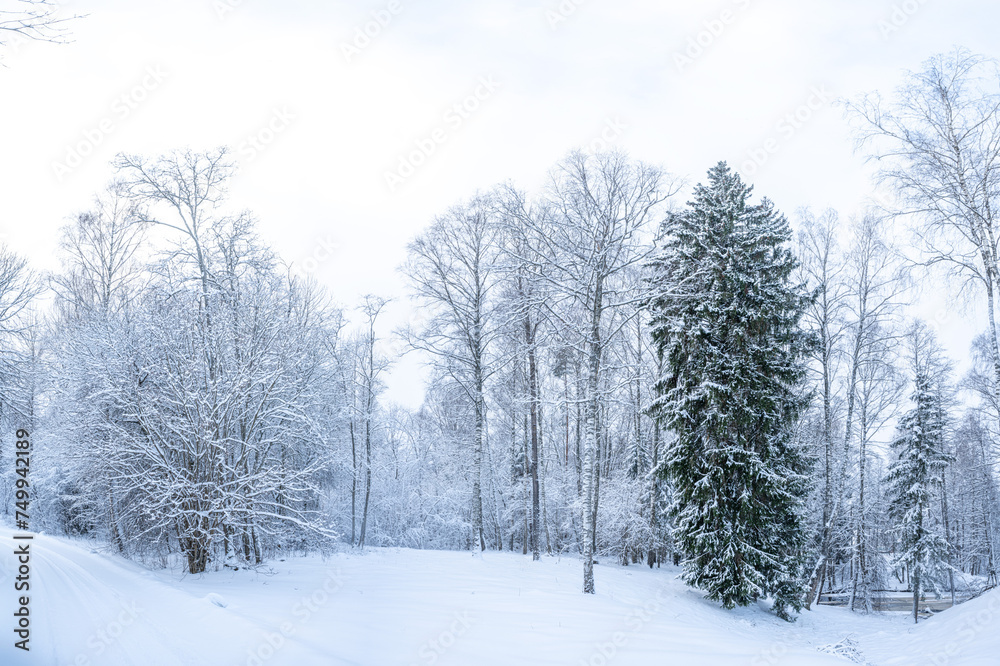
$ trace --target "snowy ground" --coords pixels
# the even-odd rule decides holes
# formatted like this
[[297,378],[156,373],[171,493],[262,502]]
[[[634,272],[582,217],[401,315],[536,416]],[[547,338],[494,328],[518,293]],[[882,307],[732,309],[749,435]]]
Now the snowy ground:
[[821,648],[851,638],[863,660],[878,666],[932,664],[997,665],[1000,660],[1000,592],[994,592],[914,626],[902,613],[862,618],[837,607],[804,612],[796,624],[780,622],[762,607],[724,611],[675,579],[676,570],[602,564],[596,567],[597,595],[580,594],[581,566],[575,558],[545,558],[537,564],[519,555],[377,549],[364,555],[344,554],[329,558],[294,558],[272,563],[273,573],[216,572],[194,577],[163,571],[153,572],[65,540],[38,536],[31,545],[31,653],[14,649],[15,566],[13,533],[0,527],[0,602],[8,627],[1,627],[0,664],[91,665],[103,664],[268,665],[351,664],[377,666],[444,665],[632,665],[647,664],[772,666],[852,663],[847,658],[824,653]]

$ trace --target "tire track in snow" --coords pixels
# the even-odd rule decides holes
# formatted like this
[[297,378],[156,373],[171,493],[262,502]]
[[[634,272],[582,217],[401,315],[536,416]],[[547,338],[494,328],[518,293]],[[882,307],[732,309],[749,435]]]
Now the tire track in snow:
[[[9,640],[0,646],[0,664],[7,666],[34,665],[57,666],[84,664],[88,666],[188,666],[228,664],[240,666],[248,661],[247,649],[261,642],[264,633],[275,633],[279,629],[234,608],[221,608],[131,562],[97,554],[70,542],[36,535],[31,544],[31,653],[15,649]],[[270,666],[310,663],[336,663],[324,648],[303,637],[288,636],[282,648],[265,662]],[[5,572],[4,582],[12,581],[17,564],[13,557],[14,543],[10,529],[0,528],[0,571]],[[134,603],[136,617],[127,624],[119,620],[132,618],[126,609]],[[120,635],[111,636],[121,626]],[[7,586],[13,596],[13,584]]]

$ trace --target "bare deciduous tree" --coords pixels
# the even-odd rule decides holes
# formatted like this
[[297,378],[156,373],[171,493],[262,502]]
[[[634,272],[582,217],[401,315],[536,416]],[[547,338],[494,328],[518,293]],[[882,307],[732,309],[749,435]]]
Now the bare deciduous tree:
[[631,159],[619,152],[592,155],[576,152],[567,157],[551,173],[548,197],[556,221],[537,236],[544,242],[543,251],[548,258],[543,275],[551,285],[553,296],[547,300],[547,310],[584,361],[585,371],[584,424],[584,448],[582,461],[584,593],[594,593],[593,565],[597,510],[597,475],[596,458],[601,437],[600,415],[603,401],[604,359],[608,348],[617,333],[629,323],[631,317],[617,317],[612,324],[610,314],[626,308],[637,314],[636,303],[640,300],[627,278],[648,258],[652,245],[646,235],[651,224],[655,223],[662,202],[677,191],[676,185],[666,179],[660,169]]
[[812,368],[819,386],[819,396],[821,400],[821,433],[823,452],[822,479],[822,513],[819,540],[819,556],[813,572],[809,595],[805,603],[807,610],[813,601],[825,576],[831,556],[832,527],[836,479],[834,471],[835,464],[834,433],[835,386],[841,343],[844,333],[845,288],[843,282],[843,261],[837,244],[838,218],[836,211],[828,210],[818,218],[806,209],[800,213],[802,229],[799,235],[798,253],[804,282],[813,290],[814,298],[804,317],[804,323],[817,334],[818,344],[814,347]]
[[442,369],[463,389],[474,408],[474,421],[471,513],[474,542],[484,551],[482,484],[486,415],[485,384],[495,369],[490,364],[490,347],[496,333],[492,311],[500,237],[491,201],[484,197],[477,197],[469,202],[455,207],[439,218],[409,246],[409,258],[405,268],[417,297],[429,315],[422,329],[403,331],[409,347],[431,354]]
[[373,295],[365,295],[361,309],[365,319],[365,329],[359,342],[358,349],[360,356],[358,366],[358,380],[361,393],[361,413],[364,432],[365,460],[365,488],[361,523],[357,546],[364,548],[367,529],[372,480],[372,442],[375,425],[375,413],[378,407],[376,398],[383,388],[381,376],[389,365],[388,361],[376,351],[377,338],[375,328],[380,314],[389,301]]
[[57,3],[50,0],[16,0],[7,8],[0,9],[0,46],[4,45],[12,37],[20,37],[27,40],[60,43],[69,42],[66,23],[80,16],[76,15],[63,17],[57,15],[59,7]]
[[940,265],[965,284],[981,287],[988,313],[990,346],[996,390],[1000,392],[1000,333],[997,322],[997,300],[1000,296],[1000,199],[1000,92],[995,62],[961,49],[929,59],[921,71],[911,73],[892,101],[884,101],[879,94],[871,94],[847,107],[859,126],[859,141],[879,167],[880,179],[894,190],[899,197],[892,214],[915,220],[915,231],[922,255],[919,262],[928,266]]
[[78,215],[73,223],[64,229],[60,244],[66,256],[64,272],[54,275],[51,282],[61,301],[72,306],[77,315],[95,311],[109,315],[116,314],[126,307],[136,281],[140,278],[140,265],[137,259],[144,237],[144,214],[119,181],[108,186],[104,193],[96,198],[92,209]]

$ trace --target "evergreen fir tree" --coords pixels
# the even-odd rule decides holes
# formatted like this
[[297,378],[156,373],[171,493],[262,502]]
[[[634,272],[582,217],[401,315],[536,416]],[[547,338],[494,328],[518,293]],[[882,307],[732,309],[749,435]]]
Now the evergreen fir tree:
[[952,460],[945,450],[946,410],[942,387],[931,378],[926,368],[917,368],[913,398],[914,407],[901,418],[892,447],[896,455],[887,476],[891,518],[895,521],[900,540],[901,551],[894,564],[895,568],[906,564],[909,570],[913,594],[913,618],[917,623],[919,600],[928,589],[938,595],[949,568],[947,562],[949,547],[946,537],[938,531],[931,502],[941,488],[945,471]]
[[797,263],[787,247],[791,234],[787,221],[766,198],[758,206],[747,203],[753,190],[722,162],[708,172],[708,185],[698,185],[686,211],[668,217],[652,268],[650,305],[654,340],[665,360],[652,410],[676,436],[666,448],[663,470],[672,482],[674,530],[683,558],[684,580],[730,608],[772,594],[777,615],[789,620],[788,607],[800,610],[803,600],[805,457],[792,441],[792,429],[808,400],[802,389],[804,358],[811,340],[798,324],[809,299],[789,280]]

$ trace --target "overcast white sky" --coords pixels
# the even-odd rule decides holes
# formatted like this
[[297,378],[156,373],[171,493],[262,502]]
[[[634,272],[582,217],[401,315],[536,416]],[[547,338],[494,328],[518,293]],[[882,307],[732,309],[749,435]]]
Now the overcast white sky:
[[[827,0],[720,0],[715,2],[615,0],[458,2],[426,0],[335,2],[240,0],[174,0],[154,3],[119,0],[67,0],[60,11],[89,15],[73,24],[71,45],[11,43],[1,51],[0,235],[39,269],[52,269],[58,229],[112,177],[108,161],[119,151],[155,153],[178,147],[232,146],[242,165],[231,199],[260,216],[262,234],[287,260],[309,267],[341,303],[350,306],[364,293],[401,295],[404,285],[397,271],[408,240],[453,202],[508,178],[531,189],[564,153],[606,135],[636,157],[656,163],[694,183],[720,158],[739,168],[771,138],[778,149],[748,179],[790,216],[799,206],[836,207],[845,218],[860,209],[872,190],[866,165],[855,153],[840,109],[814,94],[850,97],[871,89],[890,91],[928,56],[959,45],[998,57],[998,5],[984,0]],[[936,320],[953,358],[963,359],[978,324],[942,290],[926,289],[920,311]],[[421,399],[419,375],[409,361],[395,370],[387,397],[414,407]],[[399,169],[399,157],[438,137],[433,155],[392,191],[384,174]],[[355,37],[379,11],[392,19],[364,44]],[[778,123],[810,100],[815,108],[794,132]],[[482,99],[465,118],[448,110],[477,90]],[[701,33],[702,52],[681,68],[676,60]],[[387,331],[406,317],[409,308],[400,302],[385,323]],[[344,44],[364,47],[347,55]],[[329,259],[322,248],[336,245]]]

